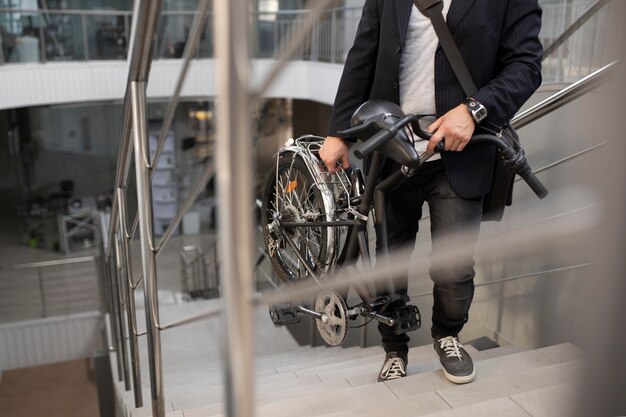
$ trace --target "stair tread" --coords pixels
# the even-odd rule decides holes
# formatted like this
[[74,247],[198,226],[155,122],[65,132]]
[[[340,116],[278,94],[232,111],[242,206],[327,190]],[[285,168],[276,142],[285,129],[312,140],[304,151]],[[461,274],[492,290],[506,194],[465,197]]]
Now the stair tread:
[[381,347],[376,346],[364,349],[347,351],[342,353],[323,357],[307,358],[307,360],[295,360],[278,367],[276,369],[278,373],[288,372],[301,370],[318,366],[322,366],[341,358],[345,358],[349,357],[354,358],[366,357],[380,354],[383,351]]
[[491,358],[495,358],[497,357],[504,356],[520,352],[523,350],[515,345],[504,345],[495,348],[487,349],[482,351],[485,355]]
[[567,383],[578,379],[582,365],[582,361],[578,360],[536,368],[526,371],[487,380],[477,380],[471,384],[455,387],[450,387],[443,389],[438,389],[437,393],[449,404],[454,408],[474,403],[534,390],[541,388]]
[[427,392],[408,399],[400,400],[398,398],[376,404],[358,405],[344,410],[336,411],[326,414],[319,415],[319,417],[351,417],[355,416],[364,417],[378,417],[391,414],[395,417],[414,417],[451,409],[435,392]]
[[[329,370],[318,374],[321,380],[325,382],[334,380],[338,378],[345,378],[354,386],[360,386],[365,384],[377,382],[377,376],[383,362],[384,356],[380,355],[374,362],[356,366],[346,369]],[[408,374],[428,372],[440,368],[438,357],[430,345],[426,345],[419,350],[409,350],[409,364],[407,369]],[[481,360],[488,359],[480,352],[470,346],[467,350],[475,360]]]
[[561,344],[555,345],[537,349],[537,351],[545,356],[555,363],[560,363],[580,359],[584,357],[584,352],[580,349],[574,345],[570,343],[563,343]]
[[[512,372],[519,372],[534,368],[554,364],[542,355],[534,351],[526,351],[510,355],[478,361],[476,361],[476,380],[471,385],[475,384],[482,380],[489,380],[495,377],[506,375]],[[436,370],[438,371],[422,373],[414,375],[410,374],[406,377],[400,380],[395,380],[387,382],[399,398],[406,398],[419,393],[449,388],[452,384],[445,378],[440,370]]]
[[578,404],[571,398],[577,398],[580,391],[580,383],[576,381],[516,394],[509,396],[512,400],[534,417],[567,417],[575,415],[575,408]]
[[[277,417],[292,415],[307,416],[338,415],[378,415],[391,409],[399,416],[409,416],[442,411],[454,407],[466,407],[477,401],[486,401],[489,405],[494,399],[521,392],[516,387],[521,386],[528,390],[533,388],[531,381],[546,374],[543,385],[552,385],[570,381],[579,365],[575,362],[556,364],[536,351],[514,353],[510,359],[503,356],[492,358],[480,356],[481,352],[473,352],[474,357],[482,357],[476,362],[479,376],[473,384],[458,386],[446,380],[440,371],[431,371],[384,383],[374,383],[355,387],[347,384],[338,388],[336,384],[346,381],[339,378],[330,382],[314,384],[275,394],[270,388],[266,396],[259,390],[257,405],[257,415]],[[204,405],[191,411],[185,410],[185,417],[211,415],[219,414],[222,410],[217,406]],[[507,403],[502,415],[518,416],[519,407],[512,407]],[[479,395],[469,401],[462,391],[475,386]],[[488,396],[484,392],[500,392],[492,389],[493,385],[506,387],[501,394]],[[332,389],[325,389],[326,384],[332,384]],[[501,403],[495,401],[494,406],[502,407]],[[437,362],[430,358],[429,363]],[[297,384],[298,377],[292,383]]]

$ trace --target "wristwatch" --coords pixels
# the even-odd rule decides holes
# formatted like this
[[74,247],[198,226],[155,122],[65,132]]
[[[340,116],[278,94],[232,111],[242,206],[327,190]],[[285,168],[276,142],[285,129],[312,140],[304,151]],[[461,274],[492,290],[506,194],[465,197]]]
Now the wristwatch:
[[486,118],[488,113],[486,109],[482,104],[472,97],[467,97],[464,102],[471,116],[477,125]]

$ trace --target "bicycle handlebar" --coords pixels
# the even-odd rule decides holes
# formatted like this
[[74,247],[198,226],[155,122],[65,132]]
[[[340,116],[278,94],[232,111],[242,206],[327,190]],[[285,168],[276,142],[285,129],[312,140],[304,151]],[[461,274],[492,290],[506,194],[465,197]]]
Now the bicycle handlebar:
[[[499,136],[491,134],[478,134],[471,137],[470,144],[485,143],[490,143],[496,145],[500,151],[500,156],[504,159],[504,164],[521,177],[529,186],[537,196],[538,198],[543,199],[548,195],[548,191],[532,171],[525,157],[523,148],[516,149]],[[379,148],[382,144],[396,135],[400,129],[404,128],[408,123],[417,122],[420,118],[416,115],[409,115],[390,126],[381,130],[366,140],[357,145],[354,150],[355,156],[360,159]],[[427,140],[433,135],[421,129],[418,123],[413,123],[413,130],[416,135]],[[442,139],[435,148],[435,152],[442,152],[444,149],[444,142]]]
[[395,133],[388,129],[383,129],[378,132],[366,140],[356,145],[354,149],[354,153],[357,158],[362,159],[382,145],[385,142],[393,137],[398,132],[396,131]]
[[[432,136],[432,134],[421,129],[418,123],[419,119],[419,115],[408,115],[389,127],[383,128],[378,132],[366,140],[355,146],[354,151],[356,157],[361,159],[375,150],[379,147],[386,141],[392,138],[403,128],[410,123],[414,124],[414,133],[422,139],[429,140]],[[443,151],[443,143],[440,147],[438,143],[436,151]]]

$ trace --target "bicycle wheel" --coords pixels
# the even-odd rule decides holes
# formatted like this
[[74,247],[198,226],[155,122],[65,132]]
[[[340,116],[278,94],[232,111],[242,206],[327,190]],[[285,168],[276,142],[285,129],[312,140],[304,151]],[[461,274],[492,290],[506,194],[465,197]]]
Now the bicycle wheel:
[[327,259],[332,251],[328,245],[332,228],[320,226],[283,227],[283,222],[296,222],[327,221],[327,212],[322,195],[304,162],[294,153],[280,155],[277,169],[267,182],[263,201],[262,220],[266,250],[279,277],[286,284],[310,277],[312,273],[318,276],[326,271]]

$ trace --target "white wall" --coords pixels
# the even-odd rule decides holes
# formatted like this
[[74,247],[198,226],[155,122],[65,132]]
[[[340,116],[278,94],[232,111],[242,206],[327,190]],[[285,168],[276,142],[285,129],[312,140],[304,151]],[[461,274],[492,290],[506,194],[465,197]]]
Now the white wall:
[[0,325],[0,371],[5,370],[91,357],[94,351],[102,348],[104,343],[102,339],[103,327],[103,321],[100,312],[90,312],[73,315],[12,323]]
[[[85,62],[33,64],[12,64],[0,66],[0,110],[14,108],[58,104],[123,100],[125,91],[128,72],[127,62],[121,61],[105,61],[103,62]],[[329,64],[316,62],[294,61],[286,69],[266,96],[273,97],[306,99],[326,104],[332,104],[343,66],[338,64]],[[203,98],[216,96],[216,69],[214,59],[203,59],[192,63],[182,94],[182,98]],[[153,62],[148,85],[148,98],[167,98],[172,95],[180,72],[181,60],[160,60]],[[253,78],[260,83],[260,77],[268,73],[274,60],[255,60],[253,64]]]

